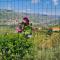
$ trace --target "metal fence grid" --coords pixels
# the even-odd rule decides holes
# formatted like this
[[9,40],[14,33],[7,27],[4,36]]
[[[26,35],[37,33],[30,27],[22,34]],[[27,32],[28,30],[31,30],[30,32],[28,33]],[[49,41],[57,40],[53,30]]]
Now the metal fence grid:
[[[60,1],[58,0],[0,0],[0,60],[60,60],[60,13],[59,15],[60,9]],[[19,33],[16,32],[16,27],[20,21],[21,23],[23,19],[23,17],[28,17],[30,21],[31,24],[32,22],[32,27],[33,29],[32,34],[32,38],[26,39],[28,38],[25,38],[23,34]],[[49,29],[53,28],[52,29],[52,30]],[[27,46],[28,45],[30,46]]]

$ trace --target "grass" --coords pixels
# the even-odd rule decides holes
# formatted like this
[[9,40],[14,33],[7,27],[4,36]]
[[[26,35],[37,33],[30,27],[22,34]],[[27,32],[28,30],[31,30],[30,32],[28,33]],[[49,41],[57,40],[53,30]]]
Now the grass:
[[36,53],[35,58],[35,60],[60,60],[60,56],[59,58],[60,54],[60,37],[59,36],[60,32],[52,32],[54,33],[50,36],[46,35],[46,33],[40,32],[36,32],[34,35],[34,40]]
[[[33,44],[33,53],[32,53],[34,60],[60,60],[60,35],[59,37],[60,32],[53,32],[51,36],[47,35],[45,30],[45,32],[38,31],[36,32],[37,31],[33,32],[33,35],[31,39],[30,38],[30,43],[32,40]],[[17,33],[13,33],[15,32],[13,28],[12,31],[10,29],[2,30],[4,29],[0,30],[1,33],[4,32],[2,33],[8,32],[7,40],[9,37],[10,39],[16,37],[18,37],[18,34]],[[32,56],[27,54],[26,56],[25,54],[24,60],[31,60],[31,58]],[[3,38],[3,34],[1,34],[0,34],[0,38],[2,36]],[[22,37],[21,34],[20,37]],[[0,40],[1,42],[1,38]],[[17,58],[17,60],[18,60],[18,59]]]

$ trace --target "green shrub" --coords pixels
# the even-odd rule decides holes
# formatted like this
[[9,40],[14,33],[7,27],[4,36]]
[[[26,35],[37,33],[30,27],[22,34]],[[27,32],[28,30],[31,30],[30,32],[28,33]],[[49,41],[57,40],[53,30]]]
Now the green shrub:
[[[21,59],[21,60],[25,58],[26,59],[28,58],[27,54],[30,56],[32,56],[33,44],[31,39],[33,38],[29,39],[24,38],[24,35],[20,34],[19,33],[19,37],[18,39],[18,34],[9,34],[7,35],[1,35],[0,38],[0,52],[2,56],[1,56],[3,60],[17,60]],[[26,56],[27,57],[25,57],[25,56]],[[30,57],[29,58],[30,60]],[[32,57],[32,59],[33,59],[33,58]]]

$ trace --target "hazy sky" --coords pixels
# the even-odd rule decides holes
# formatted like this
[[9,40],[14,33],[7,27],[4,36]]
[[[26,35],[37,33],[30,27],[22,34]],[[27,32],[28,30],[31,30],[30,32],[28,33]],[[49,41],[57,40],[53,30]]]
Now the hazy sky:
[[[0,9],[6,9],[13,10],[21,12],[34,13],[48,14],[51,15],[51,14],[56,15],[54,14],[59,15],[60,15],[60,0],[0,0]],[[55,14],[55,12],[56,12],[56,13]]]

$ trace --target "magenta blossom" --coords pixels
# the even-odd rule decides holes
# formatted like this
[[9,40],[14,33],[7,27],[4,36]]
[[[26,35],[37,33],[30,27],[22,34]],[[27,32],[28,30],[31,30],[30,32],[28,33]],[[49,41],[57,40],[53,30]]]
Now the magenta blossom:
[[16,31],[21,33],[22,31],[22,29],[20,29],[17,27],[16,26]]

